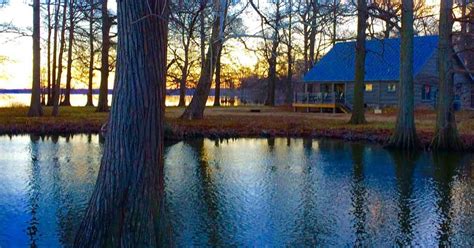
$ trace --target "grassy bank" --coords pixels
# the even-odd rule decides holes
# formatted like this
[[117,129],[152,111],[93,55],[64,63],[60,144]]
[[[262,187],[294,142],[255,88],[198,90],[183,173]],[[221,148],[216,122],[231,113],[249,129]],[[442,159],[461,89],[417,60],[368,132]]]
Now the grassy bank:
[[[171,107],[166,109],[166,120],[171,130],[170,138],[180,139],[191,137],[208,137],[215,138],[275,136],[284,137],[318,137],[335,138],[349,140],[361,140],[379,143],[383,143],[388,139],[395,124],[396,116],[395,112],[378,115],[367,113],[368,124],[357,126],[347,125],[350,115],[344,114],[296,113],[287,108],[278,107],[274,108],[260,107],[223,107],[206,109],[204,120],[189,121],[178,119],[184,108]],[[46,134],[69,133],[98,133],[102,124],[107,121],[107,113],[96,113],[94,108],[82,107],[61,107],[60,116],[55,118],[50,116],[51,108],[45,108],[45,117],[35,118],[26,118],[27,108],[0,108],[0,134],[16,134],[27,133]],[[426,110],[416,111],[416,123],[420,137],[424,145],[428,146],[433,134],[436,114],[432,111]],[[457,120],[460,133],[464,141],[470,150],[474,150],[474,112],[465,111],[457,113]],[[253,113],[249,111],[254,108],[260,109],[261,113]]]

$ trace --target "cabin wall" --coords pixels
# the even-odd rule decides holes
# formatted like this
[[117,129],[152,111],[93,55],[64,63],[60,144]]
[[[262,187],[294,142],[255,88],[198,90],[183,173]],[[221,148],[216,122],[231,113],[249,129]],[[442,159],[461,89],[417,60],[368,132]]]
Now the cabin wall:
[[[364,101],[367,106],[372,107],[385,107],[392,106],[397,104],[398,98],[397,92],[389,92],[388,88],[390,84],[396,84],[397,89],[398,91],[398,83],[395,81],[391,82],[368,82],[365,84],[372,84],[374,90],[370,91],[364,91]],[[346,102],[352,106],[353,101],[354,83],[349,81],[346,85]]]
[[[436,48],[435,50],[430,58],[425,64],[421,70],[414,78],[414,100],[416,108],[429,108],[434,109],[438,92],[439,79],[438,60],[438,53]],[[430,99],[422,99],[423,94],[423,90],[425,90],[427,84],[431,87]]]
[[455,93],[455,101],[459,102],[461,104],[461,108],[463,109],[467,109],[471,108],[471,97],[472,85],[470,81],[471,80],[467,78],[465,74],[457,73],[454,75]]

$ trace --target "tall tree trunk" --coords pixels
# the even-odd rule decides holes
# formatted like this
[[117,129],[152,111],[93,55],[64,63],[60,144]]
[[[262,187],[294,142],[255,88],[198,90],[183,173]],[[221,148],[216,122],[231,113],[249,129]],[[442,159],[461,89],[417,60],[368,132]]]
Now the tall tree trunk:
[[189,47],[191,39],[191,34],[188,38],[184,47],[184,63],[181,71],[182,73],[180,81],[180,96],[178,106],[181,107],[185,107],[186,105],[186,98],[185,100],[186,94],[186,84],[188,75],[189,67]]
[[288,19],[288,36],[287,53],[287,57],[288,61],[287,68],[286,90],[285,104],[291,105],[293,101],[293,87],[292,80],[293,74],[292,67],[293,63],[292,48],[292,10],[293,12],[292,5],[292,0],[291,0],[289,1],[288,2],[289,6]]
[[[200,51],[201,57],[200,56],[201,67],[201,71],[205,66],[205,58],[206,60],[205,53],[205,41],[206,37],[205,24],[205,14],[204,7],[201,12],[200,13]],[[207,0],[201,0],[201,4],[204,6],[207,4]]]
[[52,99],[51,70],[51,19],[51,1],[49,0],[46,2],[47,6],[47,23],[48,27],[47,50],[47,78],[48,76],[47,83],[47,105],[52,105]]
[[108,87],[109,65],[109,61],[110,39],[110,35],[109,35],[111,24],[111,20],[108,14],[108,9],[107,4],[108,0],[102,0],[101,15],[102,13],[102,40],[101,63],[101,78],[100,85],[99,100],[97,110],[97,112],[108,112]]
[[167,34],[168,34],[168,1],[152,0],[145,1],[123,0],[118,2],[117,10],[118,22],[118,38],[117,75],[115,82],[114,98],[102,160],[97,182],[85,215],[75,239],[74,247],[159,247],[164,234],[160,230],[164,180],[163,175],[163,160],[165,91]]
[[[64,49],[65,45],[65,35],[66,23],[67,17],[66,19],[67,5],[67,0],[64,1],[64,2],[62,14],[62,20],[61,35],[59,51],[58,58],[58,68],[55,88],[55,92],[53,100],[53,108],[52,115],[56,117],[57,116],[59,115],[60,90],[63,65],[62,67]],[[61,2],[60,0],[59,3]]]
[[56,99],[55,94],[57,94],[56,85],[57,57],[58,36],[59,16],[60,6],[61,0],[55,0],[55,11],[54,22],[53,43],[53,52],[52,73],[52,91],[51,102],[48,102],[48,106],[53,106],[54,104],[54,100]]
[[220,106],[220,102],[221,94],[220,96],[221,82],[221,64],[222,46],[217,57],[216,65],[215,80],[215,89],[214,102],[213,106]]
[[32,87],[30,107],[27,115],[31,117],[42,116],[43,113],[40,99],[41,97],[40,85],[41,81],[40,76],[40,69],[41,65],[40,58],[40,0],[34,0],[33,3],[33,74]]
[[277,39],[278,34],[276,34],[274,39],[272,43],[272,45],[270,57],[268,61],[269,67],[267,87],[268,87],[267,96],[265,103],[266,106],[275,106],[275,99],[276,83],[277,77],[276,73],[277,57],[279,42]]
[[356,47],[355,76],[354,94],[353,103],[353,109],[350,121],[349,123],[355,125],[362,124],[366,123],[365,114],[364,102],[365,70],[365,64],[366,50],[365,46],[366,40],[366,33],[368,13],[367,10],[367,0],[358,0],[358,6],[357,4],[358,12],[357,36]]
[[311,2],[313,14],[311,20],[311,25],[309,37],[309,65],[308,69],[312,67],[314,65],[315,61],[315,50],[316,36],[317,30],[316,26],[317,24],[317,20],[318,4],[316,0],[312,0]]
[[[332,40],[332,44],[334,45],[336,44],[337,36],[337,16],[338,4],[338,0],[333,0],[333,16],[332,31],[333,35]],[[367,6],[367,1],[363,1],[365,2],[365,6]],[[367,25],[368,24],[365,24],[365,28]],[[358,0],[358,4],[360,1]],[[366,17],[365,22],[367,19]],[[358,5],[359,7],[359,4]]]
[[276,70],[277,63],[278,49],[280,41],[279,30],[280,32],[280,23],[281,19],[279,2],[277,2],[277,6],[275,16],[275,26],[273,31],[272,44],[270,57],[268,59],[269,68],[268,77],[268,86],[267,97],[265,103],[266,106],[275,106],[275,99],[276,83],[277,79]]
[[303,33],[303,52],[304,68],[304,72],[308,72],[310,68],[309,53],[310,48],[309,42],[310,44],[310,34],[309,25],[307,24],[307,20],[305,16],[302,17]]
[[94,20],[94,11],[95,5],[94,0],[90,0],[89,21],[89,47],[90,51],[89,58],[88,81],[88,86],[87,101],[86,106],[94,106],[93,101],[93,89],[94,57],[95,52],[94,49],[94,32],[93,28]]
[[67,69],[66,87],[65,92],[65,97],[63,102],[62,103],[63,106],[71,106],[70,99],[71,90],[72,72],[72,56],[73,50],[72,52],[74,37],[74,5],[74,0],[70,0],[69,5],[69,31],[68,48]]
[[405,150],[414,150],[419,148],[420,144],[416,132],[414,116],[414,90],[413,67],[413,37],[414,33],[413,22],[413,0],[402,0],[402,11],[400,59],[400,86],[398,103],[399,109],[395,129],[388,145],[389,148],[395,148]]
[[184,63],[181,77],[180,82],[180,94],[178,106],[181,107],[185,107],[186,105],[186,92],[187,88],[186,85],[188,73],[186,68],[188,67],[188,62],[186,58]]
[[210,91],[212,79],[216,65],[217,57],[218,53],[222,46],[223,41],[225,17],[227,13],[227,1],[223,0],[214,0],[215,16],[209,45],[205,61],[205,66],[201,70],[201,74],[197,86],[190,104],[185,110],[181,117],[183,119],[202,119],[204,114],[205,105]]
[[453,64],[454,56],[452,40],[453,15],[452,10],[453,4],[453,0],[443,0],[440,5],[439,37],[438,52],[439,84],[439,89],[437,105],[437,114],[435,132],[431,147],[436,150],[461,150],[463,146],[460,140],[455,119],[454,106],[454,81]]

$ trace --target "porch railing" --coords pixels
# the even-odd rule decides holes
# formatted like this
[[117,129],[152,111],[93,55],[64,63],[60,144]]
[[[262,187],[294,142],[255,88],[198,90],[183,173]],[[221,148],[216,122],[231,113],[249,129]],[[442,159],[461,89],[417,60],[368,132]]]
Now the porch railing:
[[345,103],[345,98],[343,93],[339,93],[335,92],[327,93],[322,92],[320,93],[295,93],[294,99],[294,103],[309,104],[334,103]]

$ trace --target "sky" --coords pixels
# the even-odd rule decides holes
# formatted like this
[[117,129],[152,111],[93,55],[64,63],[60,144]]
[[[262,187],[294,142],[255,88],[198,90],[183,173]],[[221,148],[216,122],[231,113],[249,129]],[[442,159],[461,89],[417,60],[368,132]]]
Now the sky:
[[[32,66],[31,67],[32,55],[32,41],[30,37],[22,36],[14,34],[0,34],[0,56],[8,58],[8,62],[0,65],[0,89],[9,89],[30,88],[31,84]],[[10,0],[9,5],[0,9],[0,23],[13,23],[15,26],[26,29],[31,27],[32,21],[32,9],[29,0]],[[230,57],[236,63],[245,66],[251,67],[256,64],[257,59],[256,55],[251,52],[246,51],[243,45],[234,41],[230,41],[229,45],[235,46]],[[258,16],[253,11],[250,7],[244,13],[243,21],[249,34],[254,34],[259,28],[260,21]],[[109,9],[116,9],[116,1],[111,0],[109,4]],[[440,0],[425,0],[430,4],[435,4]],[[86,84],[79,84],[78,88],[83,88]],[[110,81],[112,86],[113,79],[111,76]],[[225,58],[222,63],[226,63]],[[44,38],[44,30],[42,34]],[[252,39],[248,42],[252,43]]]
[[[32,64],[32,42],[31,37],[24,37],[14,34],[0,34],[0,56],[8,57],[8,62],[0,65],[0,89],[19,89],[31,87]],[[17,27],[27,29],[32,27],[32,7],[27,3],[31,2],[27,0],[10,0],[10,3],[5,7],[0,9],[0,23],[12,23]],[[232,56],[232,60],[242,65],[251,66],[256,63],[256,58],[254,54],[241,51],[245,48],[241,44],[233,43],[232,45],[236,47],[237,52]],[[116,9],[116,1],[109,1],[109,9]],[[244,20],[248,23],[253,23],[256,16]],[[86,88],[85,84],[78,84],[76,88]],[[112,87],[113,81],[113,76],[111,76],[109,86]],[[41,35],[44,37],[45,33],[42,29]]]

